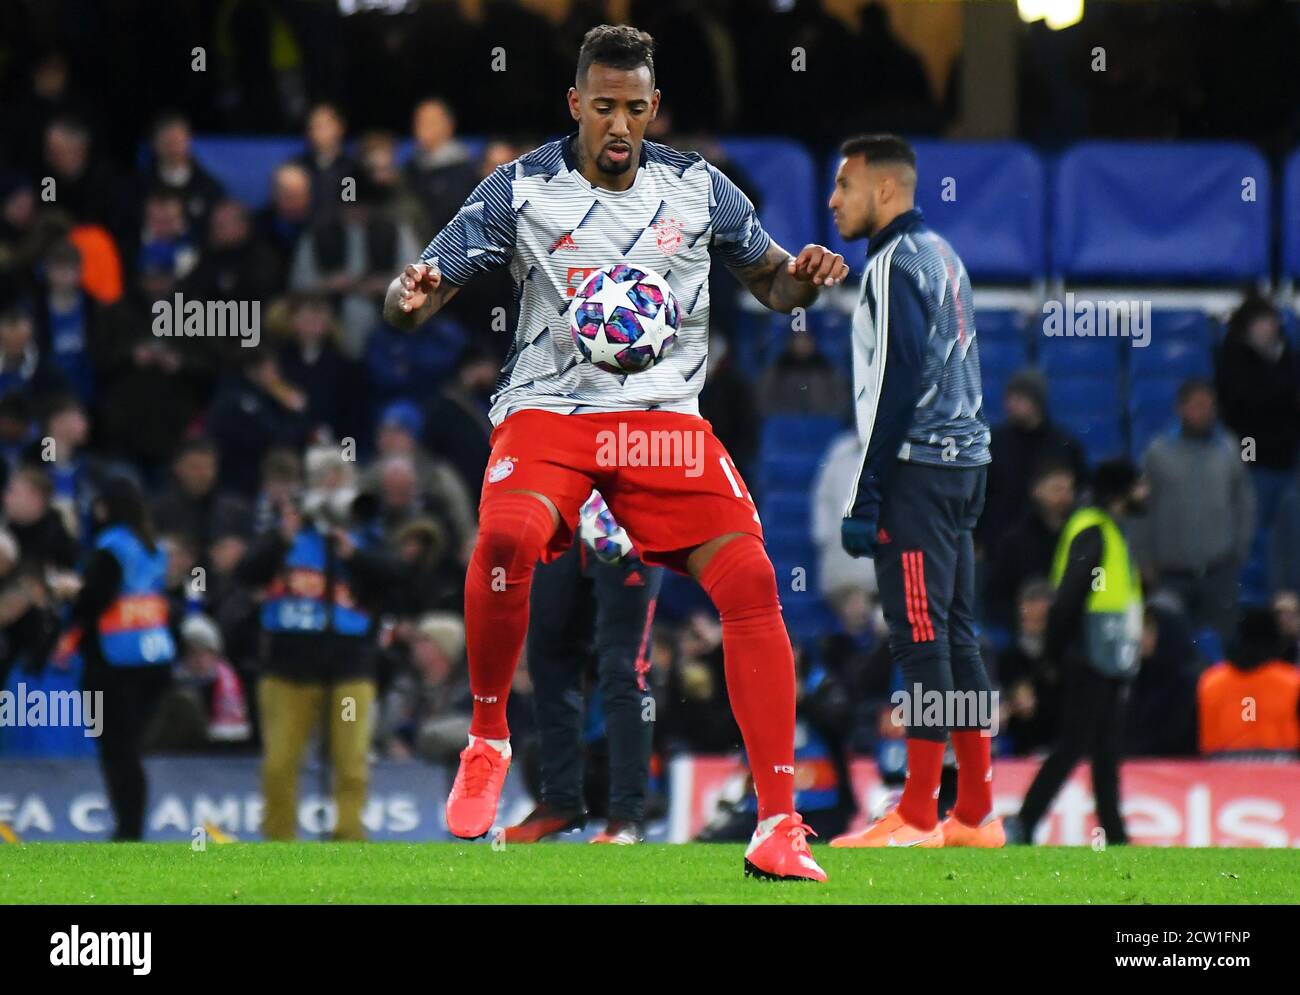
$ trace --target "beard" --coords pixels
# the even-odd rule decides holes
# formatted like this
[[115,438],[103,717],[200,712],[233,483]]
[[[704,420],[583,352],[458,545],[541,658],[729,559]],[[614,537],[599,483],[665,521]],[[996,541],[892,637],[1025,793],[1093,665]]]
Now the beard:
[[874,213],[869,213],[855,226],[850,230],[842,233],[842,237],[848,242],[871,237],[877,230],[876,221]]
[[627,172],[633,166],[633,161],[629,148],[629,153],[626,159],[620,163],[610,159],[607,154],[607,150],[602,150],[596,161],[598,166],[602,172],[611,175],[621,175]]

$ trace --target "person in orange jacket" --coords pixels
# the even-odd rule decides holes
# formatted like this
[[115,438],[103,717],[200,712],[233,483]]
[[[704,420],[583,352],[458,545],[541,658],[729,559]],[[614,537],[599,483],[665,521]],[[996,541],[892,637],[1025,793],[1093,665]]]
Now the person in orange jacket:
[[1203,754],[1246,752],[1300,753],[1300,668],[1283,658],[1283,642],[1274,614],[1266,608],[1246,610],[1238,626],[1236,644],[1230,658],[1206,669],[1198,681],[1199,750]]

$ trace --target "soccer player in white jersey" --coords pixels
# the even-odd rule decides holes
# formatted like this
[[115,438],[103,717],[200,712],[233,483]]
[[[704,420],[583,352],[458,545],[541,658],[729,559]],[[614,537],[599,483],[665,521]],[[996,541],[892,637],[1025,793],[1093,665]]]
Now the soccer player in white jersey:
[[[580,506],[597,487],[648,563],[663,565],[698,579],[721,615],[728,695],[746,746],[758,798],[758,825],[745,856],[745,873],[769,879],[826,880],[806,845],[810,830],[793,808],[795,673],[774,576],[754,502],[728,454],[698,413],[697,397],[705,377],[709,310],[708,272],[715,255],[764,306],[786,313],[811,304],[821,288],[840,283],[849,273],[842,257],[819,245],[806,245],[795,257],[770,240],[748,199],[721,173],[699,156],[643,140],[658,107],[651,37],[631,27],[602,25],[585,36],[567,103],[578,130],[498,168],[474,190],[456,216],[390,285],[384,308],[388,322],[409,330],[436,312],[476,274],[506,266],[514,279],[517,333],[492,403],[492,452],[483,483],[478,541],[466,576],[467,647],[474,711],[470,736],[446,807],[447,826],[459,838],[477,838],[490,830],[511,757],[505,703],[527,630],[530,584],[536,562],[559,556],[571,544]],[[573,294],[591,271],[620,262],[660,273],[673,288],[683,314],[676,347],[656,366],[634,375],[616,376],[582,360],[568,329]],[[672,459],[647,458],[647,446],[672,453]]]

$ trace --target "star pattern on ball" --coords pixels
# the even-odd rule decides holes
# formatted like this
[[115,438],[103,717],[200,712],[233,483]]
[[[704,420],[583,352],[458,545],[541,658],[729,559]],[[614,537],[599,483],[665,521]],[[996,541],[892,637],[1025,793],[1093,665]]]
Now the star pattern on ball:
[[605,371],[623,376],[648,369],[657,364],[675,342],[679,321],[676,302],[662,278],[648,271],[623,263],[610,266],[592,276],[576,294],[580,300],[571,320],[573,336],[584,358]]

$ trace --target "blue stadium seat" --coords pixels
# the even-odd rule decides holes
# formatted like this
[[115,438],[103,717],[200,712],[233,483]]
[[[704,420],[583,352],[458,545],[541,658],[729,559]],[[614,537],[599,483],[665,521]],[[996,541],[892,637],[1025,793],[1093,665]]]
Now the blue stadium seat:
[[[1265,158],[1251,146],[1233,143],[1163,143],[1087,142],[1068,150],[1059,160],[1050,208],[1052,237],[1051,260],[1053,273],[1069,278],[1097,280],[1228,281],[1266,276],[1271,269],[1271,171]],[[1243,199],[1243,178],[1254,179],[1255,200]]]
[[809,489],[789,492],[781,491],[762,495],[759,511],[764,523],[780,524],[784,527],[800,527],[806,535],[810,534],[811,524],[811,495]]
[[771,454],[765,451],[762,456],[759,476],[761,493],[770,494],[779,491],[789,491],[806,490],[819,468],[821,452],[812,453],[795,453]]
[[[783,590],[782,599],[783,618],[793,641],[811,649],[819,642],[822,637],[838,628],[838,621],[832,611],[811,587],[804,593],[789,593]],[[783,583],[789,577],[788,573],[779,579]]]
[[1125,456],[1126,452],[1122,421],[1118,412],[1104,411],[1096,413],[1084,413],[1076,412],[1067,417],[1061,418],[1057,421],[1078,438],[1084,449],[1090,463],[1095,464],[1104,460]]
[[804,525],[800,527],[788,528],[781,527],[779,523],[764,521],[764,533],[767,547],[772,557],[796,562],[808,569],[816,559],[815,548],[811,540],[808,527]]
[[273,172],[281,163],[303,152],[304,144],[302,137],[265,137],[195,136],[192,143],[193,154],[200,164],[211,173],[224,185],[229,195],[256,209],[265,205],[270,197]]
[[[1114,337],[1070,337],[1059,336],[1041,338],[1038,350],[1038,363],[1049,378],[1084,376],[1090,378],[1117,380],[1121,369],[1121,347],[1128,345],[1128,340]],[[1112,392],[1118,390],[1117,386],[1112,388]]]
[[[268,137],[199,135],[194,137],[192,147],[196,159],[224,185],[229,195],[256,209],[265,205],[270,198],[273,172],[280,164],[304,152],[304,140],[298,136],[274,136]],[[472,136],[458,136],[473,157],[478,157],[486,144],[484,139]],[[410,156],[414,143],[409,138],[399,143],[396,154],[397,162],[402,165]],[[150,153],[146,144],[140,153],[146,162]],[[355,153],[356,143],[351,142],[348,148]]]
[[1027,365],[1028,359],[1023,341],[1012,341],[996,339],[986,340],[981,332],[977,340],[982,374],[987,378],[991,373],[1004,380],[1018,370]]
[[978,339],[982,350],[989,341],[1008,342],[1015,341],[1024,344],[1028,336],[1029,318],[1024,312],[1008,309],[991,309],[987,310],[977,309],[975,314]]
[[804,244],[817,241],[816,234],[821,231],[820,214],[825,214],[823,192],[817,190],[815,163],[805,147],[796,141],[770,138],[727,138],[720,141],[725,153],[737,162],[752,179],[761,197],[760,217],[764,227],[774,240],[791,252],[797,252]]
[[984,411],[986,419],[990,425],[996,425],[1005,419],[1005,412],[1003,404],[1003,396],[1006,384],[1011,375],[995,367],[981,369],[981,381]]
[[[916,200],[931,225],[953,245],[974,280],[1017,282],[1029,282],[1045,272],[1045,171],[1037,152],[1017,142],[964,142],[921,140],[913,142],[918,162],[918,187]],[[865,241],[844,243],[826,211],[826,244],[844,255],[855,272],[860,275],[865,252]],[[826,173],[826,192],[831,191],[840,156],[831,156]]]
[[1152,336],[1154,340],[1163,340],[1172,339],[1204,346],[1207,350],[1211,348],[1218,337],[1217,323],[1204,311],[1193,309],[1154,309],[1151,316]]
[[761,444],[765,460],[769,454],[806,456],[810,454],[817,461],[830,443],[846,427],[839,419],[832,416],[808,415],[775,415],[766,419],[762,427]]
[[808,327],[814,336],[820,351],[847,375],[851,375],[852,363],[851,315],[834,308],[810,311],[808,317]]
[[1282,271],[1284,275],[1294,278],[1300,278],[1300,149],[1297,149],[1287,160],[1284,167],[1283,182],[1282,227],[1283,236],[1282,255]]
[[1052,418],[1060,420],[1077,416],[1090,416],[1101,410],[1103,406],[1114,407],[1116,419],[1119,415],[1121,399],[1118,384],[1112,378],[1081,375],[1075,376],[1061,376],[1048,377],[1048,406],[1052,412]]
[[1130,369],[1133,377],[1158,377],[1181,380],[1196,377],[1212,377],[1213,367],[1211,352],[1207,344],[1192,338],[1187,339],[1163,336],[1154,332],[1149,346],[1142,348],[1132,348],[1130,356]]

